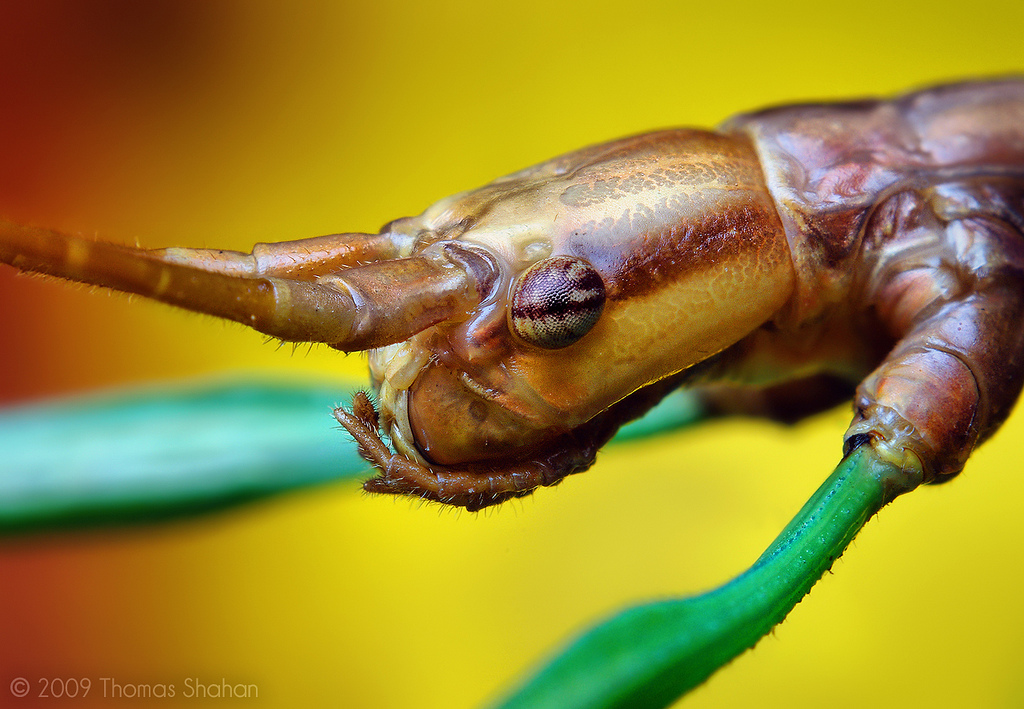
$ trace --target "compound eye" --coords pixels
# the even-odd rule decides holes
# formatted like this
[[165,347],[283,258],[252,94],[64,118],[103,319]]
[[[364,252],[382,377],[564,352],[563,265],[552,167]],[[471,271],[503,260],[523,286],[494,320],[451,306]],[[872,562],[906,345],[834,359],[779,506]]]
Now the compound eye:
[[539,261],[524,272],[514,287],[509,318],[511,328],[519,338],[531,344],[546,349],[559,349],[575,343],[593,327],[602,313],[606,295],[603,281],[597,271],[583,259],[567,256],[558,256]]

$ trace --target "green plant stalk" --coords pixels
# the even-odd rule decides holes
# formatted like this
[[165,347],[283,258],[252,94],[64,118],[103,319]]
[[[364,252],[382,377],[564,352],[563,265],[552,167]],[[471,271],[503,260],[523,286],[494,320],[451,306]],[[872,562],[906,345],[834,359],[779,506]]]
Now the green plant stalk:
[[749,648],[780,622],[832,565],[862,527],[886,502],[913,485],[905,482],[898,468],[880,461],[868,445],[851,452],[750,569],[725,585],[699,596],[648,604],[628,609],[585,633],[499,706],[503,709],[610,709],[615,708],[646,709],[665,707],[707,679],[713,672]]
[[[369,471],[349,439],[338,430],[330,413],[347,388],[235,381],[125,393],[21,407],[0,413],[0,449],[4,455],[0,480],[0,534],[153,521],[217,509],[318,484],[353,479]],[[751,569],[723,587],[697,597],[649,604],[625,611],[584,635],[501,706],[509,708],[664,707],[749,647],[781,621],[839,555],[862,526],[884,503],[909,487],[894,467],[879,463],[869,447],[861,447],[847,457]],[[706,417],[694,397],[681,393],[670,396],[644,418],[623,428],[616,440],[642,438],[697,423]]]

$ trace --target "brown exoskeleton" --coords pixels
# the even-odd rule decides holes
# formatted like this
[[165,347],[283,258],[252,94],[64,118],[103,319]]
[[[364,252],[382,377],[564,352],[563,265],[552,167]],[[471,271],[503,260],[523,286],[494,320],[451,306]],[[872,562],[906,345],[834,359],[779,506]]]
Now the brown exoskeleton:
[[283,341],[321,342],[343,351],[367,350],[381,416],[363,393],[336,415],[380,473],[364,485],[369,491],[411,494],[477,510],[586,469],[613,432],[680,385],[695,387],[709,411],[794,420],[854,395],[855,419],[846,434],[846,452],[863,444],[906,471],[907,486],[948,478],[961,470],[972,449],[1007,417],[1024,377],[1024,80],[1007,80],[939,87],[887,101],[783,107],[733,118],[716,131],[673,129],[637,136],[571,153],[441,201],[419,216],[389,222],[378,234],[344,234],[255,246],[252,253],[176,248],[146,251],[0,222],[0,260],[16,267],[147,296],[163,302],[241,322]]

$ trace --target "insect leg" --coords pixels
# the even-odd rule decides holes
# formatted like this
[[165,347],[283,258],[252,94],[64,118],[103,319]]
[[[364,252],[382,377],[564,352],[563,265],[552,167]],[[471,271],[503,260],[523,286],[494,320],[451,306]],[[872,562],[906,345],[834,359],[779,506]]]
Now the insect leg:
[[902,330],[902,337],[880,366],[857,389],[854,420],[846,435],[847,451],[869,441],[884,459],[924,475],[924,481],[942,480],[959,473],[973,448],[993,432],[1007,416],[1024,383],[1024,259],[1024,245],[1017,230],[1003,221],[986,217],[970,217],[949,222],[944,228],[945,258],[916,260],[905,271],[887,271],[873,301],[885,324]]

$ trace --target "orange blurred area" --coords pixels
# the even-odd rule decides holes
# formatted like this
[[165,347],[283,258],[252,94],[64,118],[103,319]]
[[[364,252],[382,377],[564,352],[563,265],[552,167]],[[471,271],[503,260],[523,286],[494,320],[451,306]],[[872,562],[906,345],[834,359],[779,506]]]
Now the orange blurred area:
[[[650,2],[376,3],[51,1],[0,6],[0,217],[118,241],[247,249],[254,243],[350,230],[368,231],[459,190],[589,143],[668,125],[712,125],[739,111],[786,101],[887,94],[941,80],[1024,71],[1020,42],[1024,5],[1006,2],[964,9],[951,3],[763,4]],[[183,704],[186,679],[257,685],[261,707],[474,707],[493,697],[573,634],[627,604],[706,590],[747,568],[837,462],[849,413],[842,409],[792,429],[728,422],[657,441],[608,449],[593,470],[525,500],[480,515],[361,495],[352,484],[330,486],[198,520],[140,528],[4,540],[0,551],[0,706],[108,706],[103,687],[174,684]],[[779,629],[693,694],[687,707],[725,707],[886,706],[1019,706],[1023,701],[1019,556],[1024,489],[1018,444],[1024,425],[1019,412],[953,483],[916,492],[885,510]],[[145,382],[245,371],[269,378],[364,379],[365,359],[327,350],[282,348],[239,326],[88,288],[20,275],[0,266],[0,402],[14,402]],[[12,699],[7,685],[17,678],[90,678],[93,690],[85,699]]]

